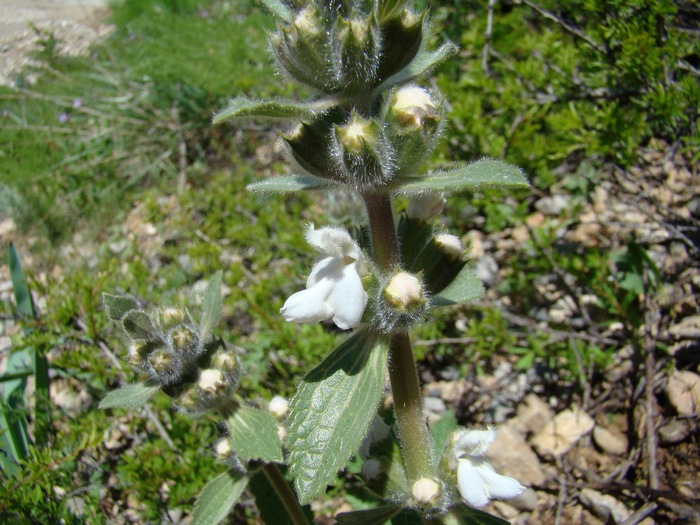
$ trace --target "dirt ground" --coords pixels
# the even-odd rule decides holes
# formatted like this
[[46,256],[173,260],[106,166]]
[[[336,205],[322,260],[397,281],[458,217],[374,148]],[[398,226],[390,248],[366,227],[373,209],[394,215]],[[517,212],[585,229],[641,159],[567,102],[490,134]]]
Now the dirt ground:
[[33,64],[32,54],[40,49],[40,42],[51,36],[57,39],[61,46],[61,54],[76,55],[86,53],[91,43],[109,33],[110,29],[104,21],[108,11],[107,0],[0,0],[0,85],[10,85],[15,83],[16,74],[24,67]]

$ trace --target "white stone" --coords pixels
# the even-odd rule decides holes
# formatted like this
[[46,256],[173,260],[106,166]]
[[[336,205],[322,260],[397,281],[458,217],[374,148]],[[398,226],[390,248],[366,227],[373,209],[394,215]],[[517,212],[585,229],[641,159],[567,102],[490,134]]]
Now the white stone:
[[532,438],[532,443],[535,448],[541,455],[546,457],[551,456],[558,457],[563,455],[571,449],[576,443],[580,439],[591,431],[596,424],[589,415],[577,408],[565,410],[559,414],[552,420],[539,432]]

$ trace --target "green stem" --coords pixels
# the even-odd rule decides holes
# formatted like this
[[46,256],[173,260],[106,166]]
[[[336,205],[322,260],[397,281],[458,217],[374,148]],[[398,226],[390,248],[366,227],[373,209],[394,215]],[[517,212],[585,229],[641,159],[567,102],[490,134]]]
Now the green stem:
[[[422,399],[416,366],[409,337],[405,331],[391,334],[389,342],[389,368],[391,385],[396,413],[399,441],[410,484],[422,477],[435,477],[431,456],[431,442],[429,430],[423,412]],[[385,194],[368,193],[363,195],[368,214],[373,253],[375,261],[383,272],[390,273],[400,264],[400,258],[390,198]]]
[[406,333],[396,333],[391,336],[389,350],[389,371],[397,422],[398,434],[409,481],[411,484],[423,477],[434,477],[432,462],[432,449],[429,431],[423,411],[422,400],[417,371],[409,338]]
[[308,525],[308,521],[296,497],[291,488],[284,478],[276,465],[272,463],[267,463],[263,465],[262,469],[268,480],[275,490],[279,498],[282,502],[290,518],[295,525]]

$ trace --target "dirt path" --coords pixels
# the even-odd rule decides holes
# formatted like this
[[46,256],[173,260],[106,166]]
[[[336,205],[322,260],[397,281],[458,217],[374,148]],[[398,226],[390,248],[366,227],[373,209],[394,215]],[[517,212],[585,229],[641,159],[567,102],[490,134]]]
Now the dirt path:
[[39,48],[37,42],[51,35],[60,42],[60,53],[74,55],[85,53],[94,41],[107,35],[111,29],[104,22],[108,13],[107,0],[0,0],[0,67],[0,85],[11,85],[16,74],[24,67],[32,64],[31,54]]

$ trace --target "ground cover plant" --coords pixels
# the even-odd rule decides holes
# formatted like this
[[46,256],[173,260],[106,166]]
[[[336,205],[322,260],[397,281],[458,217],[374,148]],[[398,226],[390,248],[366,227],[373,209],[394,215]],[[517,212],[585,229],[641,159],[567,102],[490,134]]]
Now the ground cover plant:
[[[475,160],[485,155],[521,165],[536,185],[527,193],[480,192],[451,198],[436,226],[467,243],[474,270],[486,284],[486,295],[476,304],[431,310],[430,322],[412,330],[427,415],[436,428],[497,426],[497,438],[487,452],[493,466],[531,488],[511,505],[497,502],[486,509],[513,522],[693,522],[697,481],[697,223],[695,150],[697,139],[697,45],[692,6],[684,3],[550,4],[492,2],[433,5],[431,14],[438,37],[428,49],[447,39],[460,45],[459,57],[447,60],[424,89],[445,94],[445,141],[425,164],[431,170],[449,160]],[[31,333],[21,332],[8,287],[3,291],[3,352],[37,346],[48,354],[52,419],[47,447],[35,441],[14,475],[3,469],[2,513],[18,520],[84,522],[96,514],[96,521],[175,522],[192,511],[197,493],[225,469],[211,448],[224,430],[206,418],[193,421],[170,409],[167,395],[154,396],[139,412],[95,409],[108,390],[139,380],[128,364],[126,345],[101,307],[101,292],[130,293],[150,315],[160,305],[191,305],[190,289],[202,291],[222,267],[222,321],[217,331],[240,359],[239,395],[262,410],[277,392],[290,399],[303,376],[346,338],[332,322],[295,326],[275,312],[300,288],[312,257],[302,228],[289,228],[290,215],[301,224],[331,222],[349,228],[357,219],[357,203],[346,196],[324,193],[250,196],[245,186],[289,172],[269,123],[239,121],[226,128],[210,126],[209,115],[237,90],[256,98],[272,95],[300,100],[309,93],[274,80],[266,87],[271,64],[234,60],[210,81],[193,69],[148,66],[181,41],[161,33],[167,25],[202,35],[209,25],[244,23],[243,52],[265,50],[266,11],[252,6],[162,4],[116,8],[118,49],[96,48],[98,59],[89,66],[50,57],[55,71],[24,92],[9,90],[3,106],[12,121],[3,160],[5,213],[24,227],[2,235],[14,239],[39,308]],[[362,459],[358,454],[313,504],[319,521],[346,512],[378,507],[361,489]],[[112,132],[100,151],[85,147],[81,163],[61,163],[95,128],[82,110],[96,107]],[[229,520],[249,523],[263,519],[251,504],[266,482],[254,476]],[[112,80],[90,97],[65,79],[103,78],[109,68]],[[30,207],[21,204],[43,196],[30,188],[46,188],[68,207]],[[71,132],[38,129],[64,113],[70,113]],[[94,212],[76,231],[64,225],[95,209],[113,208],[102,223]],[[208,49],[208,55],[227,61],[225,49],[203,43],[179,50]],[[233,65],[252,68],[235,77],[236,88],[225,88]],[[128,103],[116,108],[109,94],[123,93]],[[119,188],[118,207],[102,198]],[[399,213],[411,207],[404,196],[395,203]],[[568,443],[556,429],[576,429]],[[673,91],[670,108],[658,94]],[[189,326],[200,318],[193,306]],[[611,96],[616,88],[633,96]],[[653,50],[636,57],[633,49]],[[27,179],[35,185],[12,184]]]

